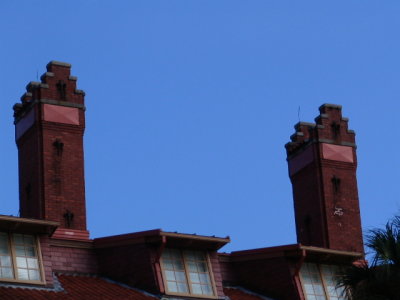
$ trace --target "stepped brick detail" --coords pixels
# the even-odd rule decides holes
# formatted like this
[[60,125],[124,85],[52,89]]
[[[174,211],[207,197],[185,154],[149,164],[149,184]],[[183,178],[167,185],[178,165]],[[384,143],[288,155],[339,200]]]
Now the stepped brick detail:
[[355,137],[354,131],[348,129],[348,119],[342,117],[341,105],[325,104],[320,107],[320,115],[315,119],[315,123],[298,122],[295,126],[296,131],[291,137],[291,142],[286,144],[289,175],[293,186],[293,190],[297,236],[298,242],[302,244],[346,251],[363,252],[363,246],[356,175],[357,163]]

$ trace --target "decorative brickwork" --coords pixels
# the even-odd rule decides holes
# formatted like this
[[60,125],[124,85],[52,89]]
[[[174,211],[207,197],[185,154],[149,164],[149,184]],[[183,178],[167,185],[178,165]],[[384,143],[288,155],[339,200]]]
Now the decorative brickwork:
[[80,236],[87,236],[86,227],[83,139],[85,124],[84,92],[76,89],[76,77],[70,76],[70,64],[53,61],[47,65],[47,72],[41,76],[41,82],[30,82],[27,86],[27,91],[21,98],[21,103],[14,105],[14,112],[19,160],[20,212],[21,217],[51,220],[59,222],[61,228],[84,231]]
[[356,176],[357,160],[356,156],[355,133],[348,129],[348,119],[342,117],[340,105],[325,104],[320,107],[320,114],[315,120],[317,124],[301,122],[295,125],[296,132],[291,137],[292,141],[286,144],[289,173],[293,188],[297,235],[298,242],[303,244],[339,250],[358,252],[363,252],[363,247]]
[[[70,64],[53,61],[47,65],[47,71],[41,78],[41,82],[32,82],[27,85],[27,91],[14,107],[15,125],[19,159],[20,207],[21,217],[0,216],[0,232],[3,237],[0,282],[0,299],[133,299],[137,300],[156,299],[203,299],[260,300],[265,299],[304,300],[303,266],[317,265],[347,266],[363,257],[363,250],[356,178],[357,159],[354,132],[347,128],[348,120],[342,117],[340,105],[322,104],[316,124],[300,122],[286,147],[289,173],[293,188],[298,244],[222,253],[216,252],[231,241],[229,237],[204,236],[163,231],[159,229],[91,239],[86,227],[83,144],[85,121],[84,92],[76,89],[77,78],[70,75]],[[40,281],[22,276],[25,269],[41,272]],[[170,282],[182,284],[191,289],[170,289]],[[212,287],[213,293],[193,292],[196,285],[204,292],[204,287]],[[10,265],[14,266],[16,276],[9,276],[3,270],[11,269]],[[12,249],[26,244],[15,258]],[[25,239],[37,242],[26,243]]]

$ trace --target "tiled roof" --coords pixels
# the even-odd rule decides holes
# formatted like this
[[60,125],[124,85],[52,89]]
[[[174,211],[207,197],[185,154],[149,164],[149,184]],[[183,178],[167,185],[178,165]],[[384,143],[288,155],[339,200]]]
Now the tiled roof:
[[228,287],[224,288],[224,294],[229,297],[230,300],[273,300],[273,299],[261,296],[241,288],[237,288]]
[[59,300],[90,300],[94,299],[103,300],[116,300],[120,299],[129,300],[155,300],[156,298],[136,290],[131,289],[126,287],[101,278],[85,276],[63,275],[59,275],[57,276],[63,290],[59,291],[40,289],[16,287],[0,287],[0,299],[3,300]]

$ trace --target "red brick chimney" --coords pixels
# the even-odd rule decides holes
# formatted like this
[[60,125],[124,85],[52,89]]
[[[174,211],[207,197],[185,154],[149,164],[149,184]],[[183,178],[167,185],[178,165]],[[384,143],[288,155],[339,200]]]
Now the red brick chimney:
[[348,118],[342,118],[341,105],[325,104],[319,108],[320,114],[315,120],[317,124],[300,122],[294,126],[296,131],[291,137],[292,141],[286,144],[288,167],[293,190],[297,236],[298,242],[304,245],[321,247],[338,250],[358,252],[364,253],[360,216],[356,174],[357,163],[355,137],[354,131],[348,129]]
[[27,91],[21,98],[22,103],[14,104],[15,133],[18,150],[19,172],[20,217],[42,219],[60,222],[60,228],[57,234],[66,233],[68,237],[88,238],[86,227],[83,139],[85,123],[84,91],[76,89],[77,78],[70,75],[71,65],[67,63],[52,61],[47,65],[47,72],[41,76],[41,82],[31,82],[26,86]]

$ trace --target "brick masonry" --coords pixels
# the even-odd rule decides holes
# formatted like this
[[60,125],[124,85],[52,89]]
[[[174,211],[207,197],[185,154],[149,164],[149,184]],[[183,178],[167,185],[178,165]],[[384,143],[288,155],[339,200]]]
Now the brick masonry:
[[[355,137],[354,131],[348,129],[348,119],[342,117],[341,106],[326,104],[320,107],[320,115],[315,119],[317,124],[309,123],[299,123],[295,126],[296,132],[291,137],[292,141],[286,144],[290,178],[292,183],[298,242],[302,244],[339,250],[364,253],[363,245],[356,174],[357,164]],[[303,157],[308,157],[305,163]]]
[[[84,92],[76,89],[76,77],[70,76],[70,65],[57,62],[50,62],[47,66],[47,71],[41,78],[41,82],[31,82],[27,87],[27,91],[21,98],[22,103],[14,105],[16,130],[18,133],[16,142],[18,147],[19,163],[20,210],[21,217],[30,217],[60,222],[60,227],[86,231],[86,225],[83,138],[85,123]],[[33,114],[34,121],[31,125],[30,119]],[[62,119],[60,116],[65,115]]]

